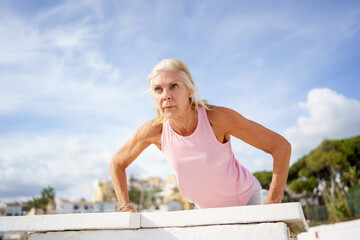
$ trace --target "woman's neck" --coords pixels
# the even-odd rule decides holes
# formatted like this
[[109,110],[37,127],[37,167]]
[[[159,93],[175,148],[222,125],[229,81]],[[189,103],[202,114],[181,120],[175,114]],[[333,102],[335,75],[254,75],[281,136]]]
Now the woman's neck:
[[191,108],[188,109],[190,110],[179,116],[173,119],[170,119],[169,122],[174,131],[183,136],[188,136],[192,134],[196,129],[198,120],[198,116],[199,115],[195,114],[195,109]]

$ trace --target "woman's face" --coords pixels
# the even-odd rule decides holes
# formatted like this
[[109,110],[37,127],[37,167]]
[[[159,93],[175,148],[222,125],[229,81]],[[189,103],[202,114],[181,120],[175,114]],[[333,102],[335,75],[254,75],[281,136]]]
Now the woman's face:
[[179,75],[176,71],[166,71],[161,73],[156,77],[152,81],[152,91],[154,100],[158,108],[163,114],[166,119],[173,119],[177,117],[182,116],[185,112],[191,108],[189,103],[189,99],[191,92],[187,87]]

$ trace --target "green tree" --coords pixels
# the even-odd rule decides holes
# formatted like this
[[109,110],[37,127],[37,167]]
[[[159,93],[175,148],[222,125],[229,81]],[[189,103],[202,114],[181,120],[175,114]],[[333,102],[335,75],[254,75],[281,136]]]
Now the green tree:
[[324,201],[325,199],[325,204],[327,208],[329,215],[329,220],[332,222],[336,222],[348,220],[351,218],[351,213],[349,205],[346,198],[339,188],[336,188],[335,193],[335,198],[330,200],[329,195],[325,196]]
[[179,194],[179,190],[177,186],[172,189],[173,190],[173,194]]
[[32,207],[34,209],[34,213],[35,215],[37,214],[37,210],[42,208],[42,205],[41,198],[38,198],[32,197],[32,200],[28,201],[27,204],[31,210]]
[[357,166],[349,166],[347,170],[342,173],[342,178],[341,180],[346,186],[351,187],[356,186],[354,185],[358,184],[360,176],[360,172],[357,168]]
[[[317,183],[323,186],[322,195],[329,214],[330,220],[331,222],[341,221],[349,218],[350,214],[350,209],[348,204],[344,196],[339,187],[336,183],[336,178],[341,176],[341,172],[349,167],[349,162],[347,161],[346,152],[343,145],[339,141],[329,140],[324,140],[320,146],[309,154],[309,155],[306,159],[306,164],[310,170],[317,173]],[[328,185],[331,185],[329,190]]]
[[130,201],[137,204],[140,204],[140,198],[141,192],[137,187],[131,186],[129,190],[128,189],[129,197]]
[[44,214],[46,214],[48,205],[53,203],[55,198],[55,192],[53,188],[49,186],[48,188],[44,188],[41,193],[41,197],[39,198],[37,198],[33,197],[32,200],[28,201],[28,206],[35,209],[35,215],[38,209],[42,209]]
[[55,198],[55,192],[53,188],[49,186],[49,187],[43,189],[41,193],[41,197],[40,199],[41,205],[42,210],[43,208],[44,214],[45,212],[46,214],[48,205],[53,203]]
[[288,181],[288,183],[298,178],[299,176],[299,172],[306,168],[306,155],[298,160],[289,167],[287,183]]
[[317,184],[316,179],[316,178],[312,176],[313,177],[308,178],[304,177],[300,177],[296,179],[293,180],[289,185],[289,190],[301,196],[299,197],[305,200],[305,207],[306,211],[307,219],[311,220],[311,218],[309,208],[309,198],[313,198],[314,190]]
[[272,178],[272,171],[262,171],[260,172],[255,172],[253,175],[257,178],[261,185],[263,189],[269,189]]
[[359,136],[351,138],[338,141],[344,146],[344,147],[347,158],[348,163],[349,161],[350,167],[346,169],[347,170],[343,172],[342,177],[342,182],[347,186],[350,188],[357,184],[360,184],[360,136]]
[[360,136],[341,140],[325,140],[315,149],[309,154],[301,158],[290,166],[289,170],[286,193],[295,193],[300,194],[300,198],[305,198],[306,183],[310,178],[313,185],[313,178],[316,178],[316,183],[314,188],[312,197],[316,197],[320,202],[324,202],[327,208],[329,215],[330,221],[338,221],[342,219],[348,219],[350,215],[349,205],[345,197],[346,191],[355,187],[360,183]]
[[55,192],[53,188],[49,186],[48,188],[44,188],[41,193],[41,198],[47,199],[49,202],[53,202],[55,198]]
[[348,162],[349,162],[351,166],[356,166],[356,167],[359,171],[360,167],[360,136],[356,136],[358,137],[348,138],[350,139],[339,140],[339,142],[343,145],[346,152]]
[[[330,194],[331,199],[335,199],[335,191],[336,185],[335,185],[337,173],[341,172],[342,169],[346,169],[349,165],[348,160],[347,162],[345,151],[342,145],[337,141],[328,140],[324,140],[320,146],[309,154],[309,155],[306,159],[306,165],[309,169],[309,170],[317,173],[317,178],[319,185],[323,179],[320,178],[320,174],[322,170],[326,170],[324,171],[330,174],[325,180],[330,182],[330,191],[329,196]],[[324,188],[325,192],[327,191],[327,188]]]

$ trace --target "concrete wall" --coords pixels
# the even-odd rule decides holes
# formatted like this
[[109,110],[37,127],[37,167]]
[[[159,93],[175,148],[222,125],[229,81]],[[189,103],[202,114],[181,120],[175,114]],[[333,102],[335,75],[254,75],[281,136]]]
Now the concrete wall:
[[360,220],[352,220],[354,221],[350,221],[333,224],[323,225],[315,227],[310,228],[308,232],[301,233],[298,237],[299,240],[337,240],[342,239],[340,240],[355,239],[360,239],[359,232],[360,234]]
[[0,231],[10,231],[33,232],[28,239],[34,240],[49,239],[61,240],[66,239],[115,239],[183,239],[194,239],[198,240],[205,239],[247,239],[268,240],[295,239],[296,235],[308,229],[300,203],[281,204],[235,207],[170,212],[138,213],[104,213],[68,214],[16,217],[0,217]]
[[74,239],[81,240],[96,240],[101,239],[112,240],[116,240],[120,239],[124,240],[143,239],[165,240],[186,239],[217,239],[236,240],[240,239],[273,240],[285,240],[289,239],[287,232],[286,223],[260,223],[262,224],[238,225],[227,225],[205,226],[178,228],[141,229],[136,231],[132,230],[125,230],[121,231],[117,230],[107,231],[99,231],[95,232],[91,231],[74,232],[76,231],[68,232],[54,232],[43,234],[31,234],[28,240],[43,240],[47,239],[56,240]]

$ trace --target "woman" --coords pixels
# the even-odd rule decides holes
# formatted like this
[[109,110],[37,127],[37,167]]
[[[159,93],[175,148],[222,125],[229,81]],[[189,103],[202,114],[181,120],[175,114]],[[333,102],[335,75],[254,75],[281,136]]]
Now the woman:
[[130,203],[127,188],[127,179],[125,169],[139,156],[142,151],[152,144],[156,145],[163,153],[176,174],[178,182],[180,194],[194,203],[199,208],[238,206],[249,204],[261,204],[259,194],[261,187],[255,177],[245,168],[238,163],[231,149],[230,136],[233,136],[273,156],[273,177],[265,204],[277,203],[281,202],[286,183],[291,151],[291,146],[285,138],[246,118],[233,110],[223,107],[209,105],[201,98],[195,87],[189,70],[184,63],[176,59],[164,59],[154,67],[149,76],[149,82],[153,98],[157,108],[157,118],[147,122],[140,127],[135,134],[111,159],[110,170],[114,188],[120,205],[120,212],[135,212]]

